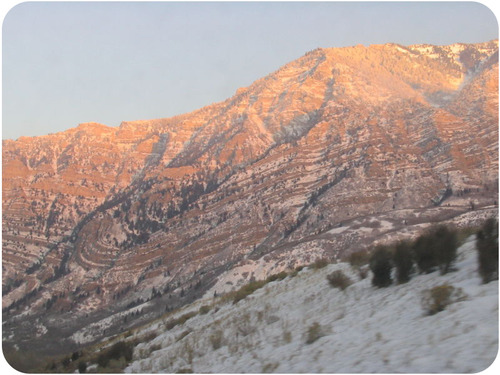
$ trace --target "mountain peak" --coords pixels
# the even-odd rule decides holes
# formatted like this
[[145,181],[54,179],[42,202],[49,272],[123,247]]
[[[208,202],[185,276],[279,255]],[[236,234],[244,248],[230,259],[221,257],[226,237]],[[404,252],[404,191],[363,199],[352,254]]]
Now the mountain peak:
[[88,122],[84,123],[80,123],[74,130],[78,132],[82,131],[86,133],[98,135],[115,131],[115,128],[99,123],[95,122]]

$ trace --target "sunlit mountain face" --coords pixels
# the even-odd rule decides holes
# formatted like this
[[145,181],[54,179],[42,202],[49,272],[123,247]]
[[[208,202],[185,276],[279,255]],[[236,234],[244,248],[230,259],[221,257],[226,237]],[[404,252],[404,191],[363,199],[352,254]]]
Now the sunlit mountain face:
[[171,118],[122,123],[118,128],[89,123],[52,135],[3,141],[2,222],[2,295],[4,343],[49,353],[72,349],[147,321],[205,295],[224,293],[247,282],[323,258],[334,260],[398,233],[418,233],[422,224],[461,217],[468,212],[496,208],[498,197],[498,40],[486,43],[443,46],[422,45],[404,46],[393,44],[313,50],[245,88],[241,88],[228,100]]

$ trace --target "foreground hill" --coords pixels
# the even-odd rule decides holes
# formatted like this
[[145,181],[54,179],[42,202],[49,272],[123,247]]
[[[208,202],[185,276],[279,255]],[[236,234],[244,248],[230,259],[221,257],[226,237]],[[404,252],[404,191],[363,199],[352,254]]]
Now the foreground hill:
[[[483,370],[493,363],[498,351],[498,281],[483,285],[477,271],[477,257],[474,240],[471,236],[458,252],[457,271],[440,277],[438,272],[414,277],[409,283],[379,289],[371,286],[370,276],[364,279],[347,263],[332,264],[318,270],[311,266],[280,281],[271,282],[236,304],[220,304],[207,313],[197,315],[170,330],[166,329],[171,317],[136,332],[136,337],[155,337],[136,346],[133,362],[126,368],[126,372],[147,372],[173,373],[183,370],[191,370],[198,373],[260,373],[267,372],[290,373],[370,373],[374,372],[399,373],[475,373]],[[422,295],[424,291],[443,284],[449,285],[462,292],[460,300],[437,314],[428,316],[422,305]],[[329,286],[326,276],[336,270],[342,270],[354,283],[343,291]],[[209,299],[187,307],[178,313],[178,317],[212,303]]]
[[[354,250],[391,237],[395,233],[415,234],[428,222],[467,217],[474,226],[477,215],[462,216],[471,210],[485,217],[498,207],[498,40],[486,43],[443,46],[418,45],[407,47],[393,44],[314,50],[245,88],[239,89],[231,99],[174,118],[122,123],[117,129],[92,123],[52,135],[3,141],[2,292],[5,343],[49,353],[77,349],[79,345],[133,327],[212,292],[223,292],[246,282],[325,257],[335,260]],[[147,302],[141,314],[136,314],[137,306]]]
[[[217,297],[209,295],[174,312],[169,313],[147,325],[127,332],[48,365],[45,369],[70,372],[77,368],[92,372],[163,373],[302,373],[474,373],[486,369],[495,359],[498,349],[498,280],[484,285],[479,277],[475,236],[471,235],[458,249],[458,257],[452,272],[442,275],[437,271],[425,274],[413,274],[409,282],[382,288],[372,287],[370,270],[359,262],[328,264],[322,261],[291,272],[278,274],[264,281],[256,281],[235,292]],[[452,291],[449,300],[438,294],[442,310],[438,311],[424,296],[435,289]],[[340,272],[350,281],[336,284],[346,288],[332,287],[328,281],[329,277]]]

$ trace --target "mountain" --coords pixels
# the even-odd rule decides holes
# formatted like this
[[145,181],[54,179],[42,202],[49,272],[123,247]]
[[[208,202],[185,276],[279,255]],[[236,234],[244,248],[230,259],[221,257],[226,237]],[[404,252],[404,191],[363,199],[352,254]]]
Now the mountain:
[[225,292],[253,280],[321,258],[340,259],[355,250],[398,236],[413,236],[428,223],[452,219],[458,225],[473,225],[498,211],[498,40],[485,43],[443,46],[390,44],[314,50],[245,88],[239,88],[233,97],[193,112],[171,118],[123,123],[116,129],[91,122],[66,131],[45,136],[3,141],[2,295],[4,343],[48,353],[60,352],[145,322],[205,295]]

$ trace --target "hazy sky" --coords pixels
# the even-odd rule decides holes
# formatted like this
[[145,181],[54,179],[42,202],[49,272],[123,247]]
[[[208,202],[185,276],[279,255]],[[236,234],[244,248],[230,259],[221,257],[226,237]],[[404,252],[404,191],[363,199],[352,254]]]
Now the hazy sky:
[[91,121],[117,127],[123,121],[168,117],[187,112],[232,96],[238,87],[246,86],[317,47],[339,47],[360,44],[366,45],[393,42],[405,45],[418,43],[449,44],[457,42],[474,43],[498,38],[498,26],[495,16],[484,4],[469,2],[356,3],[314,2],[92,2],[34,2],[17,4],[7,0],[3,10],[2,51],[2,139],[45,134],[61,131]]

